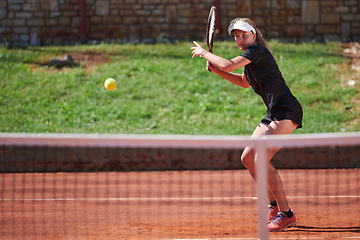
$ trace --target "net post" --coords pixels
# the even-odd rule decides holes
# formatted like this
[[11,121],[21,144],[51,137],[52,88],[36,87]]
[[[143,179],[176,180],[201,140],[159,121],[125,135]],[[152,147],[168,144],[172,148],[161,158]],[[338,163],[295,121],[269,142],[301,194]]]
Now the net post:
[[257,157],[256,167],[256,171],[257,181],[257,203],[258,215],[259,227],[258,229],[259,239],[263,240],[267,240],[269,235],[267,227],[267,209],[268,177],[268,173],[267,168],[268,170],[266,155],[267,150],[266,139],[259,139],[255,141],[255,150]]

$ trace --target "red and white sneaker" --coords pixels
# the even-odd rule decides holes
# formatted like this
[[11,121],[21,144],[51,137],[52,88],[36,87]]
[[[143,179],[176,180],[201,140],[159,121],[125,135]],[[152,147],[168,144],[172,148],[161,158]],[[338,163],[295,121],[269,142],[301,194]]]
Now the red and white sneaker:
[[272,206],[270,205],[268,209],[267,215],[267,219],[268,223],[278,214],[279,210],[278,206]]
[[280,212],[279,212],[268,224],[267,226],[269,231],[272,232],[282,231],[286,228],[289,228],[295,226],[297,222],[296,219],[294,212],[292,218],[288,218],[284,213]]

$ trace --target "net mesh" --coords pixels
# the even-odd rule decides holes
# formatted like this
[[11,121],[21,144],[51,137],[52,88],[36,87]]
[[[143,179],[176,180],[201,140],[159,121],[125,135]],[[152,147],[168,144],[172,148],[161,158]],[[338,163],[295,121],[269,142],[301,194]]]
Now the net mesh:
[[[0,187],[0,236],[6,239],[105,239],[232,238],[279,238],[291,236],[298,238],[320,237],[324,238],[333,237],[352,238],[360,236],[360,175],[358,170],[360,163],[360,134],[296,135],[258,140],[245,137],[215,136],[137,136],[0,134]],[[240,156],[244,147],[249,145],[267,147],[284,146],[271,160],[281,176],[289,204],[295,213],[298,221],[298,225],[283,232],[268,234],[263,226],[258,229],[259,224],[257,185],[241,162]]]

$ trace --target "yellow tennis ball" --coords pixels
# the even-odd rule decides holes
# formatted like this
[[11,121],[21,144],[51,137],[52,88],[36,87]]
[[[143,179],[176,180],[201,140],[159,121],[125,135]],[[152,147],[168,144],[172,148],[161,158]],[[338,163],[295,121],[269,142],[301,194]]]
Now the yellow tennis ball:
[[113,78],[110,78],[106,79],[106,80],[104,84],[105,88],[111,91],[112,89],[113,91],[116,87],[116,82]]

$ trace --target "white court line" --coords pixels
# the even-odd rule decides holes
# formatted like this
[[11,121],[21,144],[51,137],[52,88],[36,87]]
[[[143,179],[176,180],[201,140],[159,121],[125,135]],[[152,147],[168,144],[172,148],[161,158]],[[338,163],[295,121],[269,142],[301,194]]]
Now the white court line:
[[[229,240],[250,240],[257,239],[257,240],[260,238],[197,238],[193,239],[189,238],[178,238],[173,240],[220,240],[224,239]],[[278,237],[270,237],[269,239],[281,240],[284,239],[326,239],[330,238],[326,236],[324,237],[303,237],[299,236],[297,237],[284,237],[286,238]],[[341,238],[350,239],[360,239],[360,235],[359,237],[343,237]]]
[[201,238],[191,239],[188,238],[184,239],[180,239],[176,238],[178,239],[172,239],[175,240],[220,240],[224,239],[229,240],[256,240],[254,239],[259,240],[259,238],[207,238],[199,239]]
[[33,199],[0,199],[0,201],[82,201],[86,200],[91,201],[190,201],[209,200],[229,200],[244,199],[248,199],[255,200],[258,198],[254,197],[200,197],[188,198],[178,197],[174,197],[172,198],[47,198],[41,199],[37,198]]
[[[36,198],[14,199],[0,199],[0,201],[207,201],[218,200],[222,201],[229,200],[237,200],[244,199],[257,200],[257,197],[190,197],[186,197],[158,198],[154,198],[148,197],[150,198]],[[286,198],[291,199],[295,199],[316,198],[360,198],[360,195],[354,195],[350,196],[343,195],[339,196],[290,196]]]
[[254,239],[259,240],[259,238],[206,238],[202,239],[198,238],[194,239],[187,239],[189,238],[184,239],[180,239],[176,238],[178,239],[172,239],[175,240],[220,240],[224,239],[229,240],[256,240]]
[[[224,239],[229,240],[252,240],[256,239],[258,240],[260,238],[197,238],[193,239],[187,238],[178,238],[173,240],[220,240]],[[286,239],[326,239],[330,238],[326,236],[324,237],[303,237],[299,236],[301,237],[288,237],[284,238],[278,237],[270,237],[269,239],[279,240]],[[359,237],[343,237],[341,238],[352,239],[360,239],[360,235]]]
[[286,197],[291,199],[302,198],[360,198],[360,195],[349,195],[351,196],[344,195],[341,195],[337,196],[294,196]]

